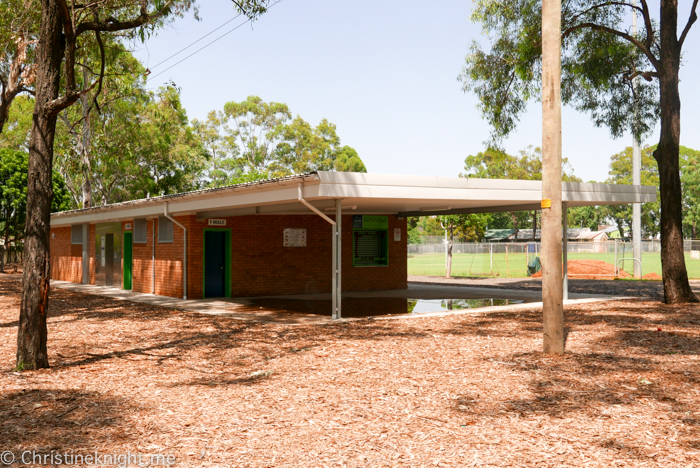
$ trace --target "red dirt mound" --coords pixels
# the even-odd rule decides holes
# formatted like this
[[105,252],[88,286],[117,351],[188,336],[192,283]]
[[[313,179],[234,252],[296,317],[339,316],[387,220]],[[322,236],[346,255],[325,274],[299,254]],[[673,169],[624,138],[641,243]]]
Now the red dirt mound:
[[[570,260],[568,263],[568,274],[569,278],[591,279],[613,279],[615,272],[614,266],[608,263],[598,260]],[[623,270],[620,270],[620,277],[627,278],[632,276]],[[530,277],[539,278],[542,276],[541,272],[537,272]]]
[[642,277],[642,279],[647,280],[662,280],[662,276],[656,273],[648,273]]

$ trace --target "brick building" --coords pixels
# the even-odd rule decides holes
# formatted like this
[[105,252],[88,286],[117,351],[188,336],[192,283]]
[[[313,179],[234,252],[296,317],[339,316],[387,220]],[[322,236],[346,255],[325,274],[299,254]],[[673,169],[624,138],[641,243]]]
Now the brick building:
[[[146,293],[193,299],[216,297],[244,297],[333,292],[334,310],[340,305],[340,291],[403,289],[407,287],[407,216],[541,209],[541,182],[323,172],[132,201],[51,214],[51,278],[57,280],[118,287]],[[646,202],[655,200],[655,188],[601,184],[563,183],[564,206],[576,206]]]

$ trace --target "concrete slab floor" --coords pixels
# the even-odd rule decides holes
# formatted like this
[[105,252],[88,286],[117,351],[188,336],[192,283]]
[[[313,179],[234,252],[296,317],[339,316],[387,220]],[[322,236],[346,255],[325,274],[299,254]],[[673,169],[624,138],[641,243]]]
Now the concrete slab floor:
[[[529,291],[441,285],[433,285],[409,283],[408,290],[349,292],[343,294],[343,320],[431,317],[465,313],[477,313],[541,309],[541,292]],[[239,298],[221,298],[198,300],[187,300],[141,293],[110,287],[78,284],[51,280],[52,287],[117,299],[214,315],[235,319],[291,325],[333,323],[330,317],[331,293]],[[622,299],[618,297],[586,294],[572,294],[566,304]],[[406,313],[412,304],[414,313]],[[494,303],[506,305],[490,306]]]

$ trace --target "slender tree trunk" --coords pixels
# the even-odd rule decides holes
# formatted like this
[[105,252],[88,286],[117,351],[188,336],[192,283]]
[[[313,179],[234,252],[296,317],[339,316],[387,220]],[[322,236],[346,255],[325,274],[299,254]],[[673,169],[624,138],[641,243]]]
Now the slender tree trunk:
[[659,169],[661,215],[660,219],[662,272],[664,288],[664,302],[670,304],[692,302],[699,302],[690,287],[684,258],[682,224],[682,195],[679,164],[680,122],[680,102],[679,87],[680,47],[677,37],[677,0],[661,0],[660,47],[661,65],[659,69],[661,121],[660,142],[653,154]]
[[537,218],[537,210],[533,211],[533,217],[532,232],[533,232],[532,236],[533,242],[536,242],[537,219]]
[[[80,96],[81,107],[82,111],[82,131],[79,140],[79,147],[82,160],[83,183],[82,184],[82,207],[87,208],[92,206],[91,167],[91,154],[90,150],[92,133],[91,128],[90,112],[91,108],[90,99],[90,92]],[[89,77],[87,69],[83,67],[83,83],[89,83]]]
[[47,351],[47,316],[49,301],[50,272],[49,257],[50,209],[53,195],[52,181],[53,148],[56,126],[57,112],[49,112],[49,104],[58,97],[62,54],[62,27],[57,6],[53,0],[42,0],[41,22],[36,56],[37,76],[32,130],[30,135],[29,150],[27,209],[24,244],[25,248],[22,291],[17,346],[17,368],[22,369],[36,369],[49,367]]

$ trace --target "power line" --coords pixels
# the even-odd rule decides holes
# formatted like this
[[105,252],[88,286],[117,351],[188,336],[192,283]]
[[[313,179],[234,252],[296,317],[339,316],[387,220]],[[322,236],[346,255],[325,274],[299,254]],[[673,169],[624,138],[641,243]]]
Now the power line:
[[[189,58],[195,55],[204,49],[218,41],[241,27],[252,20],[252,18],[248,18],[247,20],[228,31],[202,47],[164,70],[153,76],[150,78],[154,78],[162,74],[183,62]],[[268,7],[267,10],[268,10],[277,4],[281,2],[281,0],[277,0],[277,1]],[[158,65],[162,63],[169,59],[166,59],[158,64]],[[200,38],[196,43],[197,42],[202,39]]]
[[151,70],[166,62],[177,55],[186,50],[223,27],[240,17],[243,14],[239,14],[234,17],[195,41],[167,58],[156,64],[150,67]]

